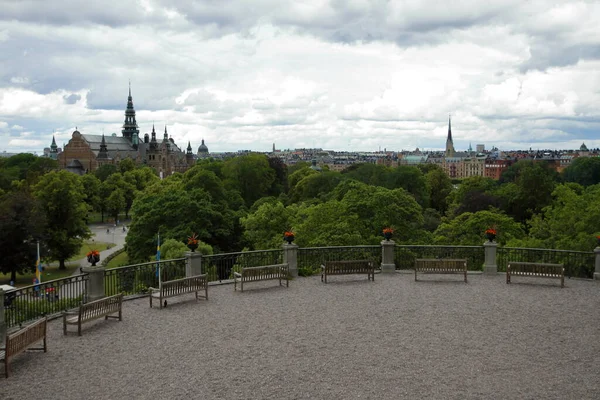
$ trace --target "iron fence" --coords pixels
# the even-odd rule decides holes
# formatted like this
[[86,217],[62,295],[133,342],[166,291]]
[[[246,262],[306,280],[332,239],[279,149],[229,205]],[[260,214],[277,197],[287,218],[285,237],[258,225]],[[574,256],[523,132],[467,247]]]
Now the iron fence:
[[424,245],[396,245],[394,258],[397,270],[407,270],[414,269],[415,259],[424,258],[440,258],[463,259],[467,259],[467,269],[473,271],[481,271],[485,262],[485,255],[483,246],[446,246]]
[[377,269],[381,265],[382,251],[380,245],[368,245],[366,246],[349,246],[327,247],[303,248],[298,249],[297,258],[299,274],[303,275],[307,275],[318,272],[321,266],[327,261],[360,260],[370,260],[374,262]]
[[595,256],[594,252],[587,252],[564,250],[521,248],[498,247],[497,252],[497,261],[498,271],[505,272],[508,264],[510,261],[519,262],[552,263],[563,264],[565,269],[565,275],[568,277],[585,278],[592,279],[593,277],[595,262]]
[[5,321],[8,328],[18,326],[37,319],[43,316],[51,317],[59,314],[63,311],[79,306],[85,300],[86,294],[86,282],[88,278],[87,274],[80,274],[64,278],[58,279],[5,292],[4,302],[5,316]]
[[158,274],[160,273],[161,280],[165,281],[184,278],[186,271],[186,258],[179,259],[164,260],[126,266],[105,270],[104,275],[105,295],[109,296],[122,293],[126,296],[135,295],[146,294],[149,287],[158,288],[159,284]]
[[233,279],[233,271],[239,272],[242,268],[279,264],[283,263],[283,250],[259,250],[253,251],[219,254],[202,256],[202,274],[208,274],[208,281],[221,281],[229,279]]

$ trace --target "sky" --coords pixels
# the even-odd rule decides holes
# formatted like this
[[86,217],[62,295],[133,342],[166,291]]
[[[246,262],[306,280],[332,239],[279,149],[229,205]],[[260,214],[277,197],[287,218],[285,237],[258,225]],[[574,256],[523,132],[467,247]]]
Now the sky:
[[166,129],[178,145],[185,147],[189,140],[195,151],[203,138],[211,152],[282,149],[315,148],[342,151],[444,150],[450,114],[455,148],[460,151],[479,144],[504,150],[527,149],[578,149],[584,141],[588,148],[600,147],[600,1],[478,0],[443,1],[417,0],[136,0],[103,1],[57,0],[0,0],[0,152],[40,152],[51,143],[53,134],[59,146],[67,143],[76,127],[82,134],[121,134],[130,82],[141,137],[155,126],[160,134]]

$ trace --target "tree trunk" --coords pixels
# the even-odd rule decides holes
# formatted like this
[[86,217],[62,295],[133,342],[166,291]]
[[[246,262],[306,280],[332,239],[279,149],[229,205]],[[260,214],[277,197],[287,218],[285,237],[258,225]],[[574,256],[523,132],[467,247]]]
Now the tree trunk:
[[101,223],[104,223],[104,211],[102,208],[101,213]]
[[65,258],[64,260],[64,258],[59,260],[59,270],[66,270]]
[[16,271],[14,268],[11,272],[11,283],[14,285],[16,282]]

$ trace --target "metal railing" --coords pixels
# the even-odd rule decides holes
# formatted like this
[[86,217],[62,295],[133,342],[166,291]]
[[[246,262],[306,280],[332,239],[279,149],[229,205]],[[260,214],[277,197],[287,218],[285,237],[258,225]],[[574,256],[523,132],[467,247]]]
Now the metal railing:
[[505,272],[508,264],[510,261],[519,262],[555,263],[564,265],[565,271],[565,276],[570,277],[584,278],[593,279],[595,256],[594,252],[587,252],[564,250],[521,248],[498,247],[497,252],[497,261],[498,271]]
[[122,293],[126,296],[135,295],[146,294],[149,287],[158,288],[159,284],[158,273],[160,269],[160,276],[162,281],[178,279],[185,277],[186,271],[186,258],[179,259],[164,260],[132,265],[105,270],[104,277],[105,295],[109,296]]
[[422,258],[440,258],[463,259],[467,259],[467,269],[473,271],[481,271],[485,262],[484,246],[446,246],[424,245],[395,245],[395,259],[396,269],[401,270],[407,270],[414,269],[415,259]]
[[373,260],[377,269],[381,265],[382,251],[380,245],[368,245],[366,246],[343,246],[329,247],[307,248],[299,248],[297,257],[298,269],[308,269],[313,271],[313,273],[319,271],[321,266],[327,261],[360,260]]
[[86,293],[86,282],[88,278],[87,274],[81,274],[45,282],[35,285],[29,286],[6,292],[4,298],[5,321],[8,328],[17,326],[37,319],[44,315],[51,317],[60,314],[62,311],[79,306],[85,299]]
[[233,279],[233,271],[239,272],[240,268],[279,264],[283,263],[283,250],[259,250],[255,251],[218,254],[202,256],[202,274],[208,274],[208,281],[220,281]]

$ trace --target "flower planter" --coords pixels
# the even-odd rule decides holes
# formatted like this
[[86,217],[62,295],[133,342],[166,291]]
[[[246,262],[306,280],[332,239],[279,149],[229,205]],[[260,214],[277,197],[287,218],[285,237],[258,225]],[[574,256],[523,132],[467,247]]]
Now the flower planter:
[[496,236],[497,235],[490,234],[486,234],[486,236],[489,242],[493,242],[495,240]]
[[100,260],[100,258],[99,254],[97,255],[89,255],[87,258],[88,262],[92,265],[90,266],[96,266],[96,262],[97,264]]
[[295,237],[293,235],[291,236],[284,236],[284,242],[285,240],[288,244],[292,244],[293,240],[294,242]]
[[198,244],[188,244],[187,246],[190,250],[192,252],[196,252],[194,251],[198,248]]
[[390,241],[393,235],[390,233],[384,233],[384,235],[383,235],[386,241]]

